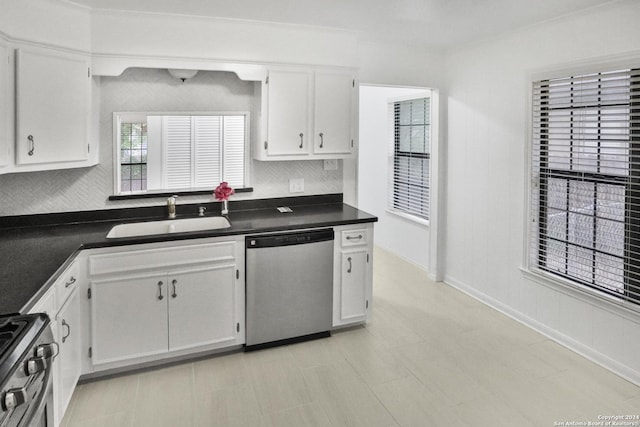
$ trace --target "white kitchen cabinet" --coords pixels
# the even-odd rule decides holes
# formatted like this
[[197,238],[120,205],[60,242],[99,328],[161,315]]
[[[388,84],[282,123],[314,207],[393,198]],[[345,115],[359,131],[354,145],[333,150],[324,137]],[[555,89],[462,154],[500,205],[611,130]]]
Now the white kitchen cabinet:
[[55,169],[67,167],[89,166],[91,145],[89,141],[89,127],[91,107],[91,82],[89,57],[77,54],[73,54],[52,49],[31,47],[19,47],[16,52],[16,166],[41,165],[40,169]]
[[267,156],[272,157],[284,156],[291,157],[308,156],[312,139],[310,121],[310,103],[312,74],[305,71],[270,71],[268,79],[267,136],[264,147]]
[[92,348],[92,359],[94,364],[113,362],[132,358],[166,353],[168,346],[168,321],[166,272],[141,276],[126,276],[113,279],[99,280],[92,280],[91,286]]
[[373,225],[335,227],[336,237],[335,241],[334,270],[334,292],[333,315],[333,326],[336,327],[365,322],[369,316],[372,301],[373,255],[372,247],[373,231]]
[[266,118],[263,122],[263,139],[257,141],[253,151],[257,160],[308,160],[345,158],[353,155],[353,149],[356,96],[355,80],[352,74],[341,71],[332,72],[305,70],[271,70],[263,86],[263,114]]
[[55,424],[58,425],[62,419],[71,399],[74,390],[81,373],[81,331],[80,310],[79,293],[78,289],[74,289],[56,316],[55,324],[56,334],[56,340],[59,346],[59,354],[56,360],[54,368],[56,372],[54,376],[54,394],[56,398],[54,413]]
[[168,300],[169,316],[169,351],[178,350],[213,344],[235,343],[237,331],[235,293],[236,283],[235,279],[236,271],[236,264],[218,266],[195,270],[170,273],[167,283],[170,287]]
[[76,260],[63,271],[49,289],[40,298],[28,312],[33,313],[45,313],[49,316],[54,339],[58,345],[58,353],[53,362],[53,381],[54,395],[53,410],[55,425],[59,425],[63,417],[81,373],[82,365],[82,328],[79,285],[82,281],[78,260]]
[[9,65],[10,63],[9,50],[6,45],[2,44],[2,40],[0,38],[0,174],[5,169],[9,162],[9,146],[10,133],[9,109],[11,105],[11,99],[9,95]]
[[338,73],[316,72],[314,98],[315,102],[314,115],[314,137],[313,154],[320,155],[336,154],[348,156],[352,150],[352,129],[353,101],[355,89],[355,82],[352,76]]
[[243,245],[235,240],[209,240],[206,244],[202,242],[137,245],[125,250],[113,248],[89,256],[91,315],[91,355],[94,371],[129,365],[202,350],[210,350],[244,343],[244,274],[238,266],[244,265]]

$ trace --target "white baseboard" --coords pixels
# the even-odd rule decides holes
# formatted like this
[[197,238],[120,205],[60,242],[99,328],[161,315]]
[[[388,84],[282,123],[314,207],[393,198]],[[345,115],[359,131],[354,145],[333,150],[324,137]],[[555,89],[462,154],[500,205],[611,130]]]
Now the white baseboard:
[[518,322],[536,331],[557,343],[597,364],[630,382],[640,386],[640,372],[637,371],[605,355],[542,323],[485,294],[470,286],[450,276],[445,275],[444,283],[455,288],[477,300],[487,305]]

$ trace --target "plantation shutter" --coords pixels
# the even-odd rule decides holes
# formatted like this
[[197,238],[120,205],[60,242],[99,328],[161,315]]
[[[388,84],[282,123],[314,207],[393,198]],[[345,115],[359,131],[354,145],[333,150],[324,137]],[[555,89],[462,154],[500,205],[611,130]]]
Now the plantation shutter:
[[243,186],[245,172],[244,168],[245,160],[245,116],[224,116],[224,159],[223,163],[224,167],[223,180],[228,182],[230,186],[235,188]]
[[166,116],[163,121],[164,127],[163,131],[165,143],[165,188],[174,189],[188,188],[192,187],[191,173],[192,167],[192,149],[191,118],[188,116]]
[[618,70],[538,81],[533,84],[532,144],[532,192],[531,265],[545,273],[550,273],[628,301],[640,303],[640,70]]
[[196,187],[206,187],[215,188],[221,180],[221,168],[222,132],[222,116],[193,116],[194,136],[195,159],[194,163],[195,169],[194,177]]
[[213,189],[223,180],[228,181],[230,186],[237,188],[243,187],[245,173],[246,119],[244,115],[215,115],[210,116],[163,116],[163,150],[165,177],[165,189],[187,189],[194,188]]

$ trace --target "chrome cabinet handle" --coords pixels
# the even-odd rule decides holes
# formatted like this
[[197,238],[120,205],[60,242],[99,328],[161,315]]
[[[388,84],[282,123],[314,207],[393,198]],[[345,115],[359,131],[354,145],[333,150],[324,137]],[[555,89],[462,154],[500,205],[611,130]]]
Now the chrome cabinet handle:
[[69,324],[67,323],[65,319],[63,319],[61,324],[62,324],[63,327],[67,327],[67,334],[62,337],[62,341],[64,344],[66,340],[67,340],[71,333],[71,329]]
[[159,292],[158,300],[161,300],[165,297],[162,294],[162,289],[163,283],[164,282],[160,281],[158,282]]
[[28,155],[33,157],[35,148],[35,143],[33,135],[28,135],[27,140],[28,138],[29,144],[29,148]]
[[178,297],[177,296],[176,290],[176,286],[178,281],[175,279],[173,279],[172,282],[173,288],[173,292],[171,296],[174,298]]
[[363,235],[359,234],[358,236],[347,236],[346,239],[349,240],[359,240],[363,238]]
[[347,273],[351,273],[352,269],[352,258],[350,257],[348,257],[347,260],[349,262],[349,266],[347,272]]
[[318,147],[323,148],[323,133],[321,132],[319,133],[320,139],[320,146]]
[[75,283],[77,279],[74,277],[72,275],[69,281],[65,283],[65,288],[67,288]]
[[302,149],[303,147],[303,140],[304,134],[302,133],[299,134],[300,138],[300,143],[299,148]]

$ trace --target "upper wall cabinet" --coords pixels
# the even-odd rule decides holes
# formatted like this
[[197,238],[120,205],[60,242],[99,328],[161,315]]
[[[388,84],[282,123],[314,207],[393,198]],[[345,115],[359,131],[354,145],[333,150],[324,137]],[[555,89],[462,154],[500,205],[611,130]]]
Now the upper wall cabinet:
[[[69,168],[93,165],[89,138],[89,128],[91,109],[91,83],[89,57],[50,49],[30,47],[16,49],[16,139],[15,150],[16,170],[36,170]],[[28,165],[38,165],[29,169]]]
[[356,89],[352,73],[298,70],[271,70],[263,86],[263,138],[258,140],[254,150],[254,157],[259,160],[292,160],[345,158],[353,155],[354,140]]
[[10,104],[9,89],[9,49],[0,42],[0,172],[8,166],[9,158],[9,108]]

